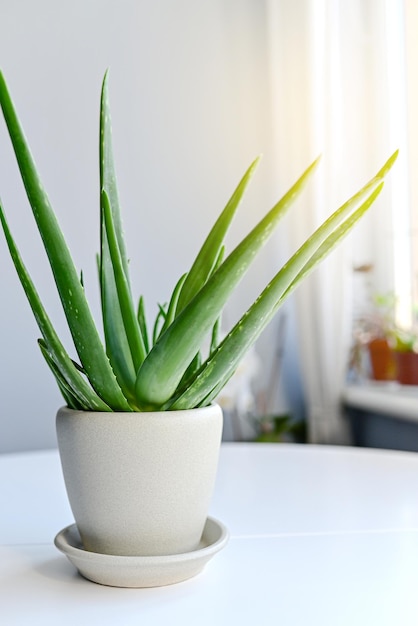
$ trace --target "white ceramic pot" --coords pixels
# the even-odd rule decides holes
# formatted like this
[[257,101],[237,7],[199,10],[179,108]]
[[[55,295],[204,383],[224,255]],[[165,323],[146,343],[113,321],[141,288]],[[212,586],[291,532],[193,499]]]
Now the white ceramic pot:
[[68,497],[84,547],[88,551],[121,556],[151,556],[177,554],[194,550],[198,546],[205,524],[216,475],[222,428],[222,412],[218,404],[202,408],[182,411],[133,413],[115,413],[78,411],[62,408],[58,411],[56,423],[59,450]]

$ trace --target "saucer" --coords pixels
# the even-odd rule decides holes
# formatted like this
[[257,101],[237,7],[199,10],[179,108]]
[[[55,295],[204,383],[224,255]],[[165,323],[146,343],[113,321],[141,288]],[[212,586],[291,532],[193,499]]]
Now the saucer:
[[200,573],[208,561],[227,544],[229,537],[228,531],[224,525],[215,519],[208,516],[199,546],[191,552],[165,556],[121,556],[101,554],[87,551],[83,548],[76,524],[72,524],[59,532],[55,538],[54,542],[57,548],[66,555],[82,576],[94,582],[104,585],[120,587],[154,587],[172,584],[186,580]]

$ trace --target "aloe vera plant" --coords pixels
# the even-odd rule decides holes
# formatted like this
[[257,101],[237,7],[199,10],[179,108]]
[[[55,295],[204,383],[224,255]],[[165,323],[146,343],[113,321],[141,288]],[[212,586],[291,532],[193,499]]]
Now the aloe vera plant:
[[[26,191],[49,261],[78,357],[77,362],[70,357],[56,333],[21,257],[8,225],[3,207],[0,202],[0,219],[11,256],[42,336],[38,343],[68,406],[75,409],[99,411],[130,411],[175,410],[204,406],[213,401],[233,374],[241,358],[258,337],[287,297],[307,274],[338,244],[370,207],[381,191],[384,179],[397,157],[396,151],[374,177],[324,222],[277,273],[247,312],[221,341],[218,336],[221,314],[231,294],[262,247],[317,167],[318,159],[312,163],[290,189],[229,255],[225,254],[225,236],[258,163],[258,157],[249,167],[206,239],[190,270],[179,279],[167,306],[161,306],[152,328],[147,321],[143,298],[135,305],[131,290],[112,151],[107,73],[102,84],[100,115],[100,222],[101,244],[98,259],[104,342],[90,312],[83,285],[40,179],[4,77],[0,72],[0,103]],[[209,355],[202,355],[202,346],[211,335]]]

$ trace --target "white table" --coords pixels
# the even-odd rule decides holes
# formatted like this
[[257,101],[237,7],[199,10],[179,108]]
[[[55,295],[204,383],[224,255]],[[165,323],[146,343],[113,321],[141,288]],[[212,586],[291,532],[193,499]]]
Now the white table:
[[53,451],[0,456],[0,623],[6,626],[127,625],[207,626],[240,625],[263,626],[417,626],[418,619],[418,455],[413,453],[313,446],[238,444],[223,444],[216,489],[210,513],[228,525],[231,535],[229,545],[209,562],[202,574],[184,583],[156,589],[121,589],[101,586],[84,580],[53,544],[55,533],[73,521],[66,497],[57,452]]

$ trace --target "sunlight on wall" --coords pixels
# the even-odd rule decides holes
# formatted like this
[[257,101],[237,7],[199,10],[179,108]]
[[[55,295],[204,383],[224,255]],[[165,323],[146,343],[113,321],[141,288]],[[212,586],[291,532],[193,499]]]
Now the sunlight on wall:
[[407,119],[408,139],[409,179],[411,234],[412,274],[411,278],[412,286],[412,303],[416,306],[418,302],[418,213],[416,209],[418,205],[418,185],[417,181],[418,161],[418,87],[416,78],[418,73],[418,41],[416,35],[418,27],[418,5],[416,0],[405,0],[405,23],[406,45],[406,69],[408,114]]
[[391,0],[386,0],[386,18],[387,22],[386,35],[387,67],[389,88],[388,92],[389,102],[389,136],[392,142],[397,145],[400,151],[397,164],[392,173],[391,187],[392,207],[394,291],[397,296],[397,300],[395,316],[397,324],[403,327],[410,327],[412,320],[412,285],[411,242],[410,233],[411,229],[409,187],[407,164],[407,157],[408,147],[406,117],[406,80],[405,35],[404,16],[399,3],[395,3]]

